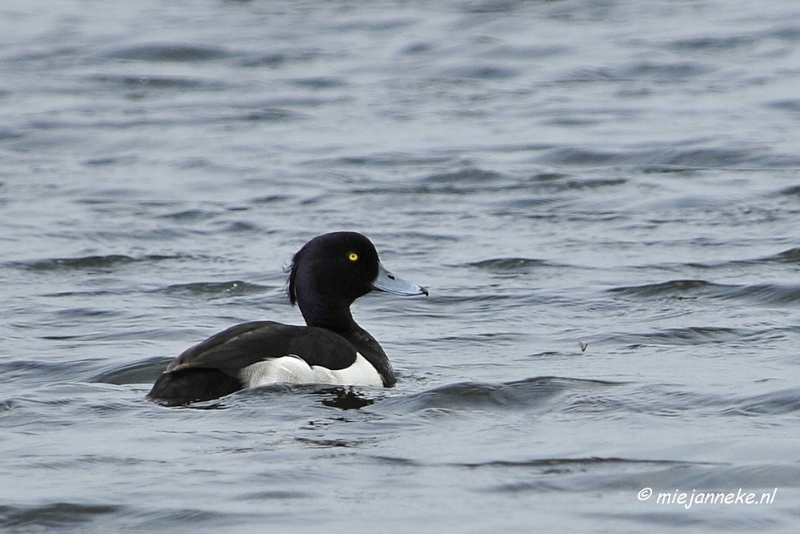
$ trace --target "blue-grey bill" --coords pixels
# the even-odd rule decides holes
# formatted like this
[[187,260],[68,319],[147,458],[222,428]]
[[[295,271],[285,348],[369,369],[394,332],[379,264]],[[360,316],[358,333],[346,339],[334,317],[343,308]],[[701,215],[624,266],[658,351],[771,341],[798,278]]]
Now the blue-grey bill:
[[372,284],[373,288],[378,290],[400,295],[410,296],[419,295],[428,295],[429,293],[427,289],[423,287],[404,280],[396,276],[386,269],[383,265],[379,263],[379,269],[378,276]]

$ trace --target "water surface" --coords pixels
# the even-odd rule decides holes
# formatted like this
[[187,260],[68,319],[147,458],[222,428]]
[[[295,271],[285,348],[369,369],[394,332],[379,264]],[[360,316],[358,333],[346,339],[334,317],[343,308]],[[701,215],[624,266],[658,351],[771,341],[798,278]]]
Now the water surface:
[[[265,532],[527,532],[794,531],[800,508],[798,349],[800,169],[800,10],[795,3],[538,1],[317,3],[148,0],[120,5],[96,2],[5,2],[0,9],[0,339],[0,527],[8,532]],[[187,408],[164,408],[143,399],[156,376],[182,350],[237,322],[261,319],[302,322],[285,297],[285,266],[306,239],[333,229],[362,231],[374,241],[389,269],[432,290],[429,299],[369,295],[354,305],[355,318],[383,344],[399,377],[394,389],[267,386]],[[739,492],[775,495],[770,504],[657,504],[659,493]]]

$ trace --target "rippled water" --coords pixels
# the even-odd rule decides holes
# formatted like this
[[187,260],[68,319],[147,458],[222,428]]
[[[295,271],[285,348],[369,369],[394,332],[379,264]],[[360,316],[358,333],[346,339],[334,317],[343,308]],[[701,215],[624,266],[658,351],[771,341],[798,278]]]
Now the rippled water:
[[[0,531],[335,532],[519,532],[794,531],[800,514],[799,375],[800,216],[800,6],[793,2],[671,2],[509,1],[324,3],[145,0],[141,2],[4,2],[0,8],[0,357]],[[302,322],[285,297],[283,267],[306,239],[336,228],[367,233],[393,272],[432,289],[427,300],[370,295],[354,305],[354,316],[385,346],[399,378],[392,390],[273,386],[186,408],[163,408],[143,398],[168,361],[189,346],[237,322],[260,319]],[[769,504],[658,504],[659,494],[739,492],[773,493]]]

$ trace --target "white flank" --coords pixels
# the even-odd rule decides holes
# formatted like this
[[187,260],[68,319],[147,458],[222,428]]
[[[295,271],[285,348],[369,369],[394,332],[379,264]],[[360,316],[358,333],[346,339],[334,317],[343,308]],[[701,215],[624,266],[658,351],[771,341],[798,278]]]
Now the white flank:
[[239,377],[244,383],[246,387],[255,387],[275,383],[310,384],[354,385],[367,386],[382,386],[383,382],[378,372],[360,353],[356,353],[356,361],[350,366],[340,370],[332,370],[318,366],[310,366],[300,357],[293,355],[289,355],[260,362],[243,368],[239,373]]

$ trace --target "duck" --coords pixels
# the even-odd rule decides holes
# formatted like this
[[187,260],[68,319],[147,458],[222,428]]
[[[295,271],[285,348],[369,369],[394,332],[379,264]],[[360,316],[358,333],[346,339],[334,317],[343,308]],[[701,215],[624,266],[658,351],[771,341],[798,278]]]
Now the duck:
[[332,232],[312,238],[293,256],[289,269],[287,292],[291,305],[298,305],[307,326],[289,325],[273,321],[252,321],[230,327],[189,348],[171,362],[157,379],[147,395],[148,400],[167,405],[180,405],[218,399],[240,390],[275,383],[391,387],[397,383],[394,370],[385,352],[373,336],[355,322],[349,306],[356,300],[374,290],[404,296],[430,295],[428,289],[398,277],[384,267],[372,242],[362,234],[355,232]]

